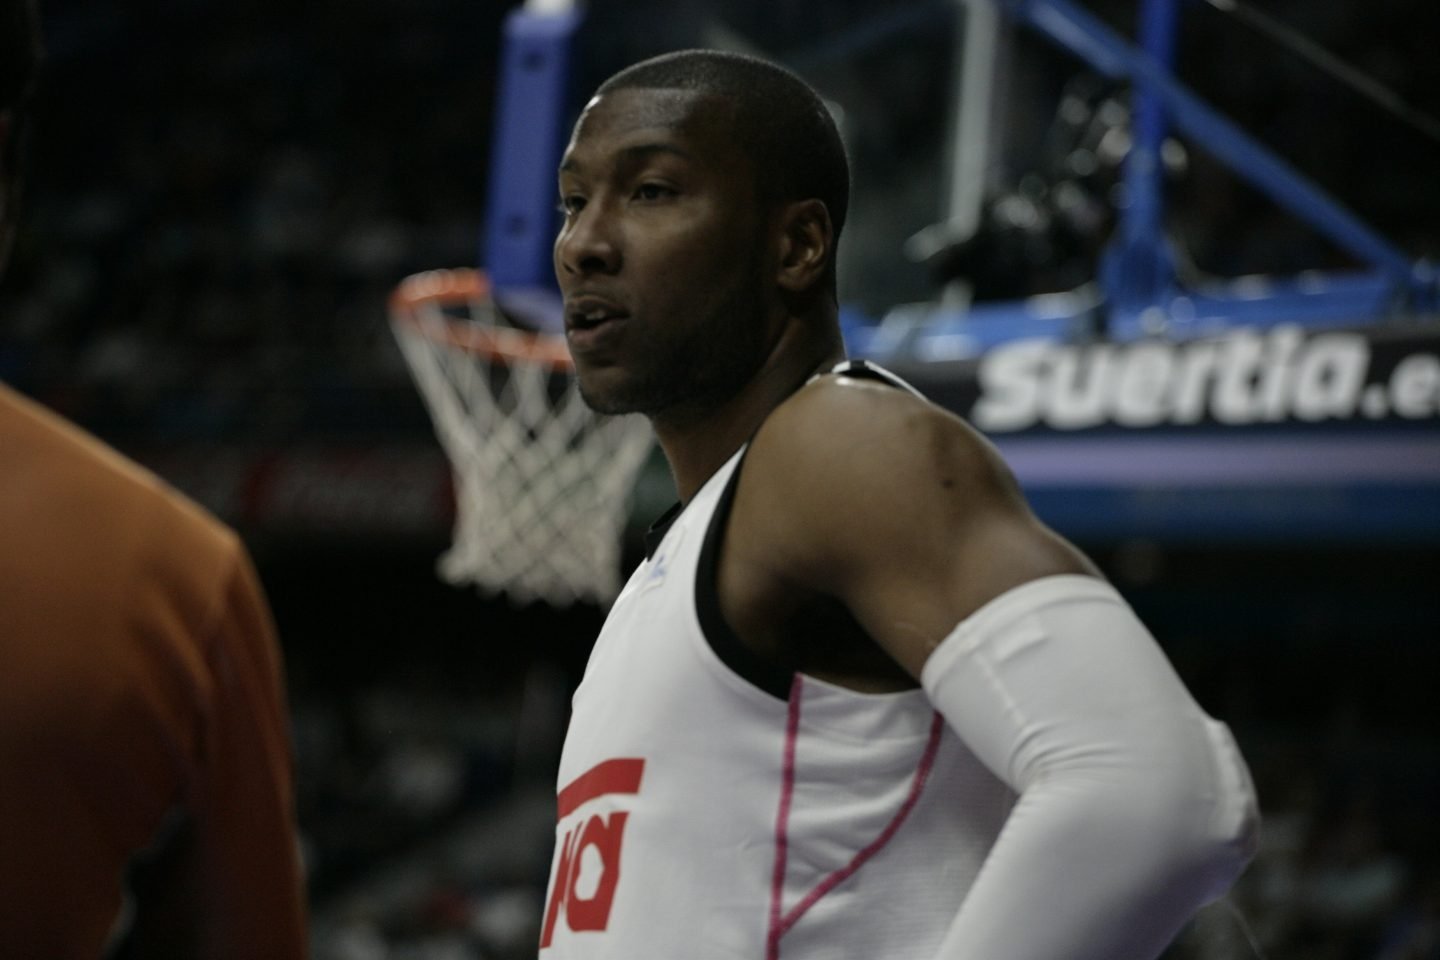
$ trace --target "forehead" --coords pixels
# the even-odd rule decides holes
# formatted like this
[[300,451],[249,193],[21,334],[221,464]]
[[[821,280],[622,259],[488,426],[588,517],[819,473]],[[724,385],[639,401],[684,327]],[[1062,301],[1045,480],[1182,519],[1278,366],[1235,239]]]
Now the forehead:
[[617,90],[598,95],[588,103],[578,119],[561,165],[563,170],[605,161],[641,145],[672,147],[696,161],[715,166],[742,164],[744,156],[737,143],[733,102],[712,93],[689,90],[638,88]]

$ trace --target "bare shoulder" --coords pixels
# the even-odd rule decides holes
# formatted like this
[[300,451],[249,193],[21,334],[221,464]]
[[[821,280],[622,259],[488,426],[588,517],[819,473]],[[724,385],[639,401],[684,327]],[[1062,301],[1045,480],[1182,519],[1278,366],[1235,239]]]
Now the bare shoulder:
[[776,409],[753,440],[739,483],[728,540],[745,562],[796,589],[835,597],[894,659],[916,676],[928,652],[956,623],[999,594],[1029,580],[1057,573],[1096,573],[1086,557],[1033,516],[1012,475],[992,445],[959,417],[900,388],[843,377],[820,377]]
[[949,497],[959,496],[969,502],[1019,497],[1013,478],[993,446],[960,417],[904,389],[874,380],[827,374],[812,381],[775,410],[755,438],[747,467],[768,476],[781,489],[803,484],[811,494],[841,499],[872,495],[880,485],[888,498],[907,500],[933,490]]
[[922,554],[918,547],[943,531],[952,542],[999,516],[1029,514],[1012,477],[993,447],[962,419],[906,390],[871,380],[829,375],[813,380],[774,411],[752,441],[737,493],[735,521],[789,569],[817,588],[829,590],[846,570],[867,562],[892,563]]

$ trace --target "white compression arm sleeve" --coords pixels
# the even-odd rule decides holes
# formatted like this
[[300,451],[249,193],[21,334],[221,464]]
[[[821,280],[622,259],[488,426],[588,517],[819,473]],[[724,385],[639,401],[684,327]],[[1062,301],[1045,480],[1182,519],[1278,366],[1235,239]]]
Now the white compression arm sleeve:
[[1202,713],[1145,627],[1108,582],[1069,574],[1039,579],[1003,594],[966,619],[935,649],[922,670],[922,683],[939,711],[982,763],[1019,793],[1018,800],[942,944],[939,960],[1150,960],[1159,954],[1198,907],[1224,893],[1254,853],[1259,819],[1248,772],[1227,727]]

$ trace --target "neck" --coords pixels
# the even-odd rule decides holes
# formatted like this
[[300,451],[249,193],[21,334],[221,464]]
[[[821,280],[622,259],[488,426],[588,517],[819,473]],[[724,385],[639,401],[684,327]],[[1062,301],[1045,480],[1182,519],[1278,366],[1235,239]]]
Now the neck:
[[703,410],[666,411],[651,418],[655,433],[670,466],[681,502],[688,502],[700,488],[738,449],[748,442],[770,413],[813,375],[844,360],[843,344],[838,335],[822,338],[804,332],[805,324],[790,322],[763,365],[744,387],[723,404]]

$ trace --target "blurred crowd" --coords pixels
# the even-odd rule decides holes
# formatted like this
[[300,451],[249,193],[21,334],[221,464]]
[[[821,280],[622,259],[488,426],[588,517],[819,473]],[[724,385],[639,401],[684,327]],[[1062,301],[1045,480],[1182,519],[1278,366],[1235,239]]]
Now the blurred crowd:
[[383,299],[400,276],[420,268],[474,263],[480,237],[499,8],[486,4],[363,4],[342,10],[295,4],[117,3],[56,0],[43,5],[50,53],[38,100],[22,233],[3,303],[6,320],[0,339],[0,375],[106,435],[225,440],[423,428],[423,420],[392,422],[386,389],[408,386],[384,324]]

